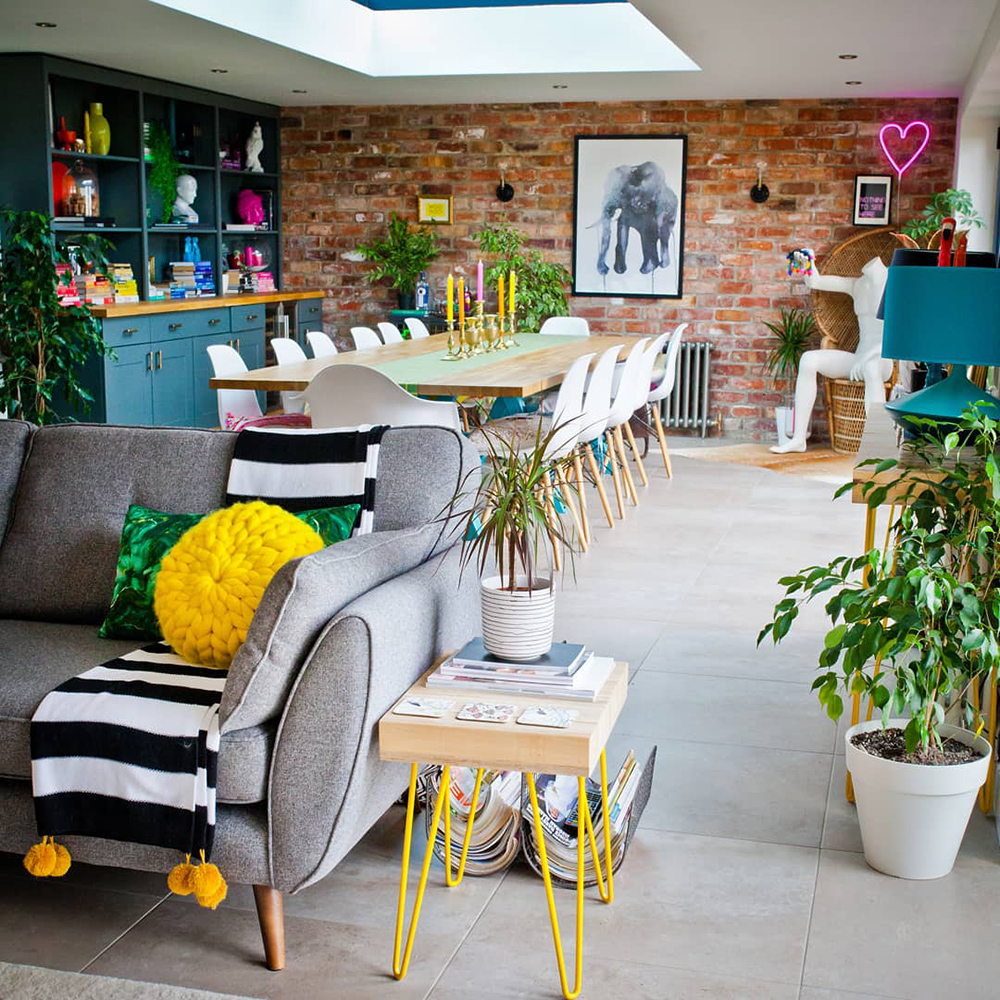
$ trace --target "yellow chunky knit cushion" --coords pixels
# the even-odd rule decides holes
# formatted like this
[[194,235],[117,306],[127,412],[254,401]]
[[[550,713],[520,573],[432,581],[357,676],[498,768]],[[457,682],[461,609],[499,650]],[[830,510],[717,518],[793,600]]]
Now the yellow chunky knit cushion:
[[227,670],[248,629],[266,587],[279,568],[290,560],[322,550],[324,541],[314,529],[280,507],[257,501],[219,509],[188,530],[162,560],[154,592],[154,610],[166,643],[189,662]]

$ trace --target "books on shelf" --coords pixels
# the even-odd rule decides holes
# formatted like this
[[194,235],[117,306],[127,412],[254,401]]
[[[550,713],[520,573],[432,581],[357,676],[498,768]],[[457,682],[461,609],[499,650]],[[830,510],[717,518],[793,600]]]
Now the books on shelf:
[[77,292],[82,302],[91,305],[103,305],[111,304],[115,302],[113,288],[110,280],[106,275],[92,274],[77,275],[75,281]]
[[232,232],[254,232],[263,227],[261,227],[252,223],[226,223],[224,226],[225,231]]
[[130,264],[111,263],[109,267],[109,276],[113,288],[115,303],[130,303],[139,301],[138,287]]
[[71,215],[69,216],[53,216],[53,223],[63,227],[68,227],[72,226],[82,228],[86,227],[103,228],[112,228],[116,227],[116,221],[115,217],[107,216],[97,216]]
[[584,659],[585,649],[583,645],[565,642],[554,643],[548,653],[538,659],[523,662],[502,660],[487,652],[482,637],[475,637],[453,656],[450,662],[459,668],[494,669],[513,669],[553,675],[572,675]]
[[72,268],[69,264],[56,264],[56,290],[60,306],[76,306],[81,304],[80,295],[74,279]]
[[183,261],[168,263],[170,282],[170,298],[184,298],[215,295],[214,273],[211,262],[206,261],[194,262]]

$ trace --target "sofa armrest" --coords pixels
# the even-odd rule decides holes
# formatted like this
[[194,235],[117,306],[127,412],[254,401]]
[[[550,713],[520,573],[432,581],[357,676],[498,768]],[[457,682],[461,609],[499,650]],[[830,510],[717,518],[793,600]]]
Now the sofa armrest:
[[340,612],[323,631],[293,685],[280,723],[272,759],[268,793],[269,847],[272,885],[295,892],[324,877],[402,793],[408,783],[408,769],[404,764],[382,762],[378,756],[377,723],[394,702],[442,653],[458,647],[478,631],[478,583],[474,573],[458,574],[458,549],[453,549],[370,591]]

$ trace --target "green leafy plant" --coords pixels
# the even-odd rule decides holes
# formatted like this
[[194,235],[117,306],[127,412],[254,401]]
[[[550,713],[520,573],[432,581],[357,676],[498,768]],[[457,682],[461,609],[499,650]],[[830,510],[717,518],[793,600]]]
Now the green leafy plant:
[[816,330],[815,320],[812,314],[798,308],[782,308],[780,322],[776,323],[765,322],[765,326],[773,333],[769,343],[769,352],[766,359],[766,366],[775,382],[784,382],[789,388],[793,386],[800,360]]
[[493,563],[500,578],[506,582],[504,589],[512,592],[518,589],[518,577],[522,576],[532,590],[539,582],[537,568],[542,561],[547,566],[552,542],[564,545],[572,561],[577,541],[548,510],[553,496],[545,481],[552,464],[550,452],[557,427],[544,433],[540,419],[532,441],[526,448],[516,435],[489,425],[481,429],[486,451],[481,474],[478,468],[469,474],[453,500],[451,507],[467,505],[459,514],[463,535],[461,554],[462,571],[474,563],[481,577]]
[[388,278],[392,287],[402,293],[412,293],[420,274],[440,254],[437,237],[425,227],[411,228],[405,219],[393,212],[385,239],[362,244],[357,248],[367,261],[375,265],[367,276],[371,284]]
[[971,194],[965,189],[949,189],[934,195],[920,214],[901,227],[901,231],[915,240],[931,236],[939,230],[945,218],[954,217],[959,231],[967,231],[974,227],[982,229],[984,222],[974,207]]
[[[997,458],[998,422],[972,408],[964,415],[959,429],[948,432],[931,420],[919,420],[928,436],[916,445],[917,464],[902,465],[895,459],[865,461],[879,476],[863,486],[867,504],[874,509],[892,495],[903,507],[892,527],[896,545],[890,553],[874,549],[858,557],[840,556],[825,566],[813,566],[779,580],[786,593],[758,637],[758,645],[769,636],[777,643],[787,634],[803,604],[825,594],[825,611],[834,627],[826,634],[813,687],[831,719],[838,720],[845,706],[839,692],[869,696],[881,711],[883,724],[910,713],[904,732],[907,752],[919,763],[942,744],[938,730],[947,709],[1000,663],[1000,591],[997,584],[1000,520],[1000,466]],[[976,714],[965,700],[965,723],[972,727]]]
[[151,190],[159,194],[161,199],[161,222],[169,222],[176,195],[176,181],[182,169],[175,156],[169,133],[162,123],[153,120],[149,125],[148,142],[152,163],[147,176],[148,184]]
[[[52,401],[64,396],[71,405],[87,406],[93,399],[78,382],[77,372],[92,355],[107,353],[100,322],[85,308],[78,306],[60,307],[57,291],[56,263],[72,264],[69,248],[56,242],[48,217],[37,213],[0,210],[0,394],[0,408],[10,417],[46,424],[59,418]],[[77,260],[85,260],[100,273],[106,270],[109,242],[97,236],[81,234],[75,238]]]
[[566,289],[572,279],[566,268],[559,264],[545,260],[540,251],[527,246],[528,236],[503,220],[498,225],[485,227],[475,236],[483,253],[495,255],[495,259],[488,272],[488,279],[494,286],[501,275],[507,278],[511,270],[515,272],[518,328],[527,332],[537,332],[546,318],[568,315],[569,311]]

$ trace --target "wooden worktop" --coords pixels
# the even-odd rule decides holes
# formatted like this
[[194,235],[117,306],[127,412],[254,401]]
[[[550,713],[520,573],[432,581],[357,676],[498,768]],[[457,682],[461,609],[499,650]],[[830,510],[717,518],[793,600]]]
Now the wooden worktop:
[[325,292],[321,290],[303,290],[299,291],[236,294],[182,299],[167,299],[108,305],[95,305],[88,308],[99,319],[180,311],[306,300],[324,297]]

